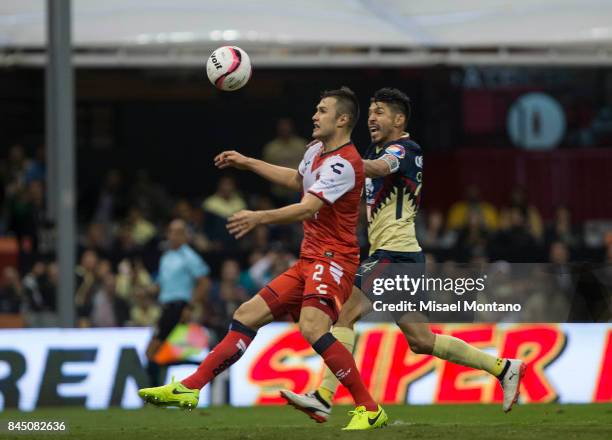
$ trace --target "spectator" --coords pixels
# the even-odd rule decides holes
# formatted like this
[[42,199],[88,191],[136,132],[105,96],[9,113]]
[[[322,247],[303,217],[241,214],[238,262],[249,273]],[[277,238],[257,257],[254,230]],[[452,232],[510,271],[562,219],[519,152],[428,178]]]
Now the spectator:
[[535,240],[541,240],[543,236],[543,224],[541,216],[538,210],[535,206],[529,204],[527,200],[527,196],[523,187],[517,186],[512,190],[511,195],[510,207],[519,210],[526,222],[526,226],[529,233],[533,236]]
[[102,282],[108,274],[113,274],[113,265],[109,260],[105,259],[100,259],[95,269],[95,274],[98,282]]
[[46,173],[46,153],[45,146],[41,145],[36,149],[35,158],[27,163],[25,170],[25,182],[29,183],[33,181],[44,181]]
[[145,217],[161,221],[165,223],[168,219],[168,214],[171,208],[171,201],[166,189],[162,186],[152,181],[147,170],[141,169],[136,172],[136,180],[130,190],[130,197],[131,205],[136,207],[142,212]]
[[128,320],[130,315],[129,306],[127,302],[116,295],[116,279],[113,273],[108,272],[103,268],[101,273],[102,278],[97,290],[94,295],[90,319],[92,327],[123,327]]
[[47,298],[47,302],[53,312],[57,312],[57,294],[59,283],[59,268],[57,262],[53,261],[48,264],[47,266],[45,282],[43,285],[44,296]]
[[143,246],[150,242],[156,235],[156,228],[150,221],[146,219],[137,207],[130,208],[127,221],[131,229],[131,234],[135,244],[138,246]]
[[434,210],[427,215],[427,219],[425,224],[419,222],[417,223],[419,231],[417,232],[421,245],[426,249],[436,250],[437,249],[445,249],[453,246],[457,239],[455,231],[444,230],[444,218],[442,212],[437,210]]
[[214,194],[205,199],[202,206],[205,212],[209,213],[221,218],[226,219],[235,213],[246,208],[246,204],[242,196],[238,193],[234,179],[229,176],[224,176],[219,179],[217,190]]
[[239,211],[246,208],[246,204],[244,200],[238,193],[234,179],[229,176],[223,176],[219,181],[217,191],[212,195],[205,199],[202,206],[206,216],[206,232],[208,236],[212,237],[223,245],[228,246],[235,244],[235,240],[227,231],[226,226],[227,218]]
[[58,324],[56,312],[56,300],[58,276],[56,263],[52,263],[47,266],[44,262],[38,261],[33,266],[31,271],[24,277],[23,282],[26,305],[28,326],[33,327],[52,327]]
[[554,291],[557,295],[561,296],[561,295],[569,299],[575,292],[575,280],[569,265],[570,257],[569,249],[564,242],[553,242],[549,249],[549,260],[552,265],[552,282],[554,286]]
[[33,266],[30,272],[23,278],[23,283],[25,295],[26,307],[29,312],[38,312],[47,311],[51,309],[50,305],[43,294],[43,289],[44,279],[46,272],[46,265],[42,261],[38,261]]
[[571,215],[568,209],[564,206],[560,206],[555,210],[554,221],[547,227],[545,237],[545,243],[550,246],[554,242],[559,241],[565,243],[569,248],[574,249],[580,246],[580,241],[581,234],[580,230],[571,223]]
[[112,244],[110,253],[111,257],[110,258],[114,265],[118,265],[123,258],[128,258],[132,259],[137,257],[140,251],[132,235],[132,228],[130,224],[124,221],[120,226]]
[[246,270],[242,270],[240,276],[240,284],[246,288],[250,296],[255,295],[259,289],[259,287],[255,281],[252,278],[250,274],[250,268],[261,259],[264,257],[264,252],[254,251],[249,254],[248,259],[248,267]]
[[145,288],[138,286],[134,290],[132,305],[130,312],[130,325],[148,327],[155,325],[159,318],[161,313],[161,309],[154,299]]
[[294,121],[290,118],[284,117],[277,120],[276,134],[276,138],[267,143],[263,148],[263,160],[270,163],[281,166],[296,169],[303,158],[307,141],[295,134]]
[[563,266],[568,264],[570,260],[570,255],[569,250],[566,244],[560,241],[552,243],[549,249],[549,261],[554,264],[559,266]]
[[255,260],[249,269],[248,274],[251,279],[258,290],[262,288],[273,279],[271,268],[275,259],[279,257],[277,251],[271,251]]
[[18,239],[20,251],[20,265],[22,269],[31,267],[31,257],[48,256],[50,249],[49,243],[43,239],[48,238],[45,232],[46,225],[44,195],[44,187],[41,181],[32,181],[26,186],[21,186],[7,199],[6,206],[6,217],[8,230],[13,232]]
[[[205,200],[201,210],[184,197],[173,204],[164,189],[151,181],[145,172],[139,172],[131,189],[124,186],[119,171],[110,171],[100,193],[96,212],[101,221],[79,225],[83,234],[80,241],[81,261],[76,270],[77,280],[75,298],[80,325],[122,325],[127,318],[126,305],[129,310],[129,322],[134,325],[151,325],[159,320],[161,311],[150,288],[153,282],[149,273],[156,269],[160,251],[158,245],[160,220],[170,213],[183,221],[196,249],[205,253],[213,268],[220,267],[221,277],[215,283],[206,308],[208,325],[215,325],[224,333],[228,315],[235,306],[258,291],[268,280],[292,263],[293,255],[281,249],[297,250],[302,229],[295,225],[259,226],[241,242],[236,242],[226,231],[226,217],[247,205],[237,190],[235,181],[230,177],[220,179],[217,191]],[[612,240],[612,232],[592,249],[582,248],[582,228],[572,223],[572,217],[567,207],[559,206],[543,234],[539,210],[528,203],[524,190],[517,187],[512,192],[509,205],[497,211],[489,203],[482,201],[477,187],[466,188],[466,198],[449,208],[447,226],[440,210],[418,215],[418,234],[423,248],[439,261],[434,266],[442,267],[450,259],[482,263],[491,258],[517,262],[548,261],[553,269],[541,280],[525,276],[526,282],[513,279],[502,286],[509,292],[530,292],[532,316],[536,317],[550,305],[545,295],[552,291],[571,292],[580,278],[569,274],[569,263],[573,255],[612,262]],[[38,148],[36,161],[28,159],[22,146],[14,145],[0,164],[0,193],[3,215],[0,231],[19,236],[19,269],[1,268],[0,287],[0,312],[24,310],[29,325],[40,326],[56,325],[57,265],[45,263],[55,249],[54,228],[45,220],[44,149]],[[271,197],[250,194],[247,206],[257,210],[273,209],[276,205]],[[593,231],[594,236],[605,237],[606,225],[604,220]],[[278,161],[267,155],[266,159],[290,167],[277,149]],[[367,247],[367,237],[363,227],[360,231],[360,244]],[[236,277],[238,262],[247,262],[246,269]],[[112,290],[105,284],[115,275]],[[304,143],[302,139],[298,159],[302,156]],[[133,207],[126,215],[125,206]],[[114,223],[123,217],[124,223]],[[22,280],[18,273],[27,274]],[[286,135],[280,136],[276,146]]]
[[104,256],[109,256],[110,252],[110,245],[108,237],[107,230],[103,224],[99,223],[90,223],[87,228],[85,235],[81,239],[81,248],[93,250],[97,255]]
[[454,203],[449,210],[447,224],[447,228],[457,230],[466,226],[472,213],[479,215],[482,219],[484,227],[489,230],[496,230],[498,220],[496,209],[489,203],[481,200],[480,195],[480,190],[476,185],[471,185],[466,188],[465,200]]
[[102,223],[105,227],[109,227],[120,218],[124,211],[126,205],[125,198],[125,190],[121,173],[115,169],[108,172],[104,184],[97,197],[97,201],[93,217],[93,221],[97,223]]
[[240,266],[236,260],[231,259],[223,261],[220,279],[218,283],[214,284],[211,293],[211,298],[221,300],[225,305],[226,317],[230,318],[241,303],[249,299],[249,296],[246,288],[240,284]]
[[478,211],[471,211],[468,215],[468,224],[459,230],[456,246],[457,260],[461,262],[467,262],[474,256],[481,256],[486,253],[486,249],[488,236],[488,232],[485,226],[481,213]]
[[242,243],[242,249],[246,251],[258,252],[265,252],[269,249],[270,245],[270,229],[265,225],[258,225],[253,229],[252,233],[248,235]]
[[194,220],[194,211],[193,207],[189,201],[184,198],[180,198],[182,199],[177,200],[172,209],[173,214],[173,218],[180,219],[184,221],[187,229],[188,234],[192,235],[196,231],[200,225]]
[[194,209],[190,202],[185,199],[180,199],[175,203],[173,210],[173,217],[183,220],[185,223],[189,234],[192,238],[193,245],[199,252],[207,252],[221,249],[220,242],[216,241],[213,241],[206,235],[204,226],[205,216],[203,211]]
[[8,266],[3,269],[3,275],[0,281],[0,313],[15,314],[20,313],[23,295],[23,287],[20,279],[19,278],[19,274],[15,267]]
[[493,237],[488,246],[488,253],[491,260],[503,260],[511,262],[530,262],[537,261],[538,257],[538,247],[535,239],[528,229],[524,215],[522,210],[518,208],[512,208],[504,212],[503,217],[502,227]]
[[94,294],[97,287],[97,281],[96,271],[98,264],[98,257],[95,251],[91,250],[86,250],[81,257],[80,264],[76,269],[76,286],[75,301],[78,327],[85,327],[89,325],[89,316],[91,312],[93,294]]
[[30,162],[27,158],[23,146],[19,144],[14,144],[9,148],[6,161],[0,170],[2,172],[4,183],[9,186],[8,193],[12,192],[20,187],[25,186],[27,171]]
[[[115,285],[110,293],[105,283],[109,280],[109,276],[113,276],[113,282],[116,282],[115,277],[112,271],[112,265],[110,260],[98,260],[93,270],[93,280],[88,290],[86,290],[82,305],[79,301],[80,297],[77,297],[77,314],[79,327],[104,326],[108,325],[98,325],[108,317],[104,309],[106,303],[104,302],[107,298],[109,301],[115,297],[116,289]],[[80,288],[77,293],[81,294]],[[92,276],[90,271],[89,276]]]
[[[269,163],[289,168],[296,169],[303,158],[307,142],[306,140],[295,135],[293,121],[289,118],[282,118],[278,120],[276,130],[276,138],[266,144],[263,148],[263,160]],[[295,199],[296,194],[285,187],[278,185],[272,185],[272,193],[281,201],[285,202]]]
[[252,280],[259,290],[262,288],[278,275],[279,275],[286,270],[293,264],[295,257],[291,254],[281,249],[277,248],[271,250],[264,256],[257,260],[249,269],[249,275]]
[[119,263],[118,268],[116,292],[118,296],[128,301],[131,301],[136,291],[142,289],[147,290],[154,284],[148,272],[140,260],[136,260],[133,264],[129,259],[124,259]]
[[228,259],[222,263],[220,280],[212,285],[210,296],[207,302],[205,317],[205,323],[214,330],[219,338],[223,337],[228,327],[234,313],[237,308],[250,297],[246,288],[240,284],[240,268],[238,262],[232,259]]

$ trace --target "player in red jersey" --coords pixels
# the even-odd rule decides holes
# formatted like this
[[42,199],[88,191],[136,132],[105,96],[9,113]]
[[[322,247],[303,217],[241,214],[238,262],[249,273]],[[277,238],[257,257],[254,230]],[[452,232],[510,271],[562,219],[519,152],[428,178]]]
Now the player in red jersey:
[[364,183],[364,166],[360,155],[350,138],[359,114],[357,98],[351,89],[344,88],[324,92],[313,116],[313,141],[309,146],[297,170],[272,165],[257,159],[246,157],[235,151],[226,151],[215,157],[215,165],[222,169],[228,167],[253,171],[275,184],[280,184],[304,193],[301,202],[277,209],[264,211],[241,211],[230,217],[227,228],[237,238],[241,238],[259,224],[287,223],[303,221],[304,235],[298,262],[263,288],[256,296],[241,305],[234,314],[229,332],[200,365],[196,372],[179,383],[140,390],[139,395],[147,401],[160,405],[196,406],[200,389],[240,358],[255,336],[258,329],[277,318],[290,314],[299,325],[302,335],[323,358],[326,364],[342,384],[349,389],[357,406],[345,430],[363,430],[385,426],[388,418],[384,411],[373,399],[363,383],[351,353],[330,333],[331,326],[337,319],[342,306],[351,294],[353,281],[359,262],[359,250],[356,235],[360,198]]

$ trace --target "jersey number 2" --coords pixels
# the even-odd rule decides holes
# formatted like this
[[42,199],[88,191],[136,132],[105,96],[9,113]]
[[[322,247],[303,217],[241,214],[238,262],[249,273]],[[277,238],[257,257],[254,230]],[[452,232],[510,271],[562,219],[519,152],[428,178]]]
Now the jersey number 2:
[[[314,281],[318,281],[321,282],[322,280],[321,276],[324,270],[324,266],[321,264],[316,264],[315,266],[315,270],[312,277]],[[319,293],[320,294],[327,294],[327,285],[325,284],[319,284],[316,288],[316,289]]]

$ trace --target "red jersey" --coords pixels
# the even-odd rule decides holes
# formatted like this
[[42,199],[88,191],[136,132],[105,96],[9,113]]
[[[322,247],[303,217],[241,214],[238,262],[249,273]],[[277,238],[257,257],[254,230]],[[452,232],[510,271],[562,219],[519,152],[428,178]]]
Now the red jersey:
[[350,142],[333,151],[325,153],[322,142],[316,142],[308,148],[297,170],[303,178],[303,190],[320,198],[325,204],[313,218],[303,221],[304,235],[300,256],[306,258],[343,260],[358,264],[359,260],[359,250],[356,231],[360,206],[360,202],[365,176],[363,161],[355,145]]

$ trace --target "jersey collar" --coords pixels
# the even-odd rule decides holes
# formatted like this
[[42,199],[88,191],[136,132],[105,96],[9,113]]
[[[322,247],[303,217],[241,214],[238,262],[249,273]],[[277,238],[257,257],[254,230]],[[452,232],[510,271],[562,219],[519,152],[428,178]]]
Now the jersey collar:
[[319,153],[320,158],[321,157],[323,157],[329,154],[334,153],[345,147],[353,144],[352,141],[348,140],[350,141],[342,145],[331,151],[326,152],[325,153],[323,149],[321,153]]

